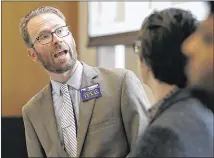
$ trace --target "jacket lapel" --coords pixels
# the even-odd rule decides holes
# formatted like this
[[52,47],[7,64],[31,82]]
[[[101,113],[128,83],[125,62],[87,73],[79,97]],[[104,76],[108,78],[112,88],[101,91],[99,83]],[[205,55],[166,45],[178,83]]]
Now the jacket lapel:
[[41,97],[40,102],[41,103],[40,108],[40,112],[45,125],[48,132],[53,143],[53,147],[58,151],[56,151],[59,155],[57,156],[66,157],[68,156],[61,145],[57,129],[56,120],[54,112],[52,97],[52,95],[51,84],[49,84],[44,90]]
[[[91,99],[91,100],[84,102],[80,101],[79,112],[79,123],[77,135],[77,143],[78,141],[77,150],[77,157],[79,157],[81,153],[84,143],[86,135],[91,119],[93,111],[94,106],[96,101],[96,99]],[[81,85],[81,89],[95,84],[96,83],[98,83],[97,80],[98,75],[96,71],[91,67],[83,63],[82,62],[83,66],[83,72]]]

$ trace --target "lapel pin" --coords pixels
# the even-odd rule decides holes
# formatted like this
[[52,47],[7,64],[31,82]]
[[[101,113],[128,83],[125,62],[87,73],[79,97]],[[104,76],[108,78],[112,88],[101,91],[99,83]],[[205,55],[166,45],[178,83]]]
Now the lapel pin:
[[97,82],[97,84],[87,87],[83,88],[80,90],[81,96],[83,102],[96,98],[97,98],[102,96],[99,84]]

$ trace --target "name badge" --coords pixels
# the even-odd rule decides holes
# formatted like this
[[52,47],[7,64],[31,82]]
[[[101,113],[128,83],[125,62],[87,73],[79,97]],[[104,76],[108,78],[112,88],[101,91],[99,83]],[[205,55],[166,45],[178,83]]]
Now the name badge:
[[101,97],[102,95],[101,93],[99,84],[95,84],[95,85],[90,86],[82,89],[80,90],[81,96],[83,102],[87,101],[91,99]]

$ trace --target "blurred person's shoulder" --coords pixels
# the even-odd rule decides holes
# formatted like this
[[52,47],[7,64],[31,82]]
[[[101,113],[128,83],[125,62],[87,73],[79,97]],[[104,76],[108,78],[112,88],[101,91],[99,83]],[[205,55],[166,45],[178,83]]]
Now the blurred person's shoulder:
[[213,116],[212,112],[200,101],[192,95],[190,91],[187,89],[180,89],[178,93],[169,100],[164,103],[163,103],[161,111],[159,115],[156,119],[160,120],[161,121],[163,119],[166,121],[162,122],[162,123],[166,125],[171,125],[175,126],[179,124],[180,126],[184,126],[188,124],[190,124],[194,122],[198,124],[198,123],[206,121],[210,121]]
[[[183,152],[190,156],[208,156],[213,155],[213,144],[214,132],[213,125],[214,127],[213,112],[209,109],[201,102],[190,93],[189,90],[184,89],[178,92],[176,96],[170,100],[168,106],[166,102],[165,107],[162,112],[150,125],[150,129],[165,129],[169,131],[176,137],[182,145],[182,147],[184,150]],[[160,130],[163,131],[165,130]]]
[[[196,143],[200,142],[202,144],[206,146],[210,143],[211,143],[211,137],[213,140],[213,128],[214,124],[213,115],[212,111],[209,109],[201,102],[190,93],[188,89],[182,89],[184,90],[180,90],[174,98],[168,103],[166,102],[162,111],[160,115],[156,118],[151,125],[151,127],[153,127],[160,126],[171,130],[178,135],[180,140],[181,139],[184,143],[185,141],[185,146],[188,145],[192,145],[194,144],[190,144],[195,141]],[[196,146],[199,144],[195,144]]]

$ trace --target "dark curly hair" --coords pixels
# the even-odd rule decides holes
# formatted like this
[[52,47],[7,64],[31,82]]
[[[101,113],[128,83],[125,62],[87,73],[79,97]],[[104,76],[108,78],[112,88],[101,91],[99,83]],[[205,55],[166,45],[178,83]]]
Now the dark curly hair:
[[181,88],[185,87],[187,82],[187,78],[184,71],[186,62],[186,58],[181,51],[181,46],[184,40],[191,34],[195,31],[198,23],[197,21],[190,12],[180,9],[171,8],[161,11],[156,11],[147,17],[143,23],[141,30],[142,34],[140,38],[141,44],[140,58],[142,62],[144,62],[151,68],[156,79],[157,79],[168,84],[174,84]]

